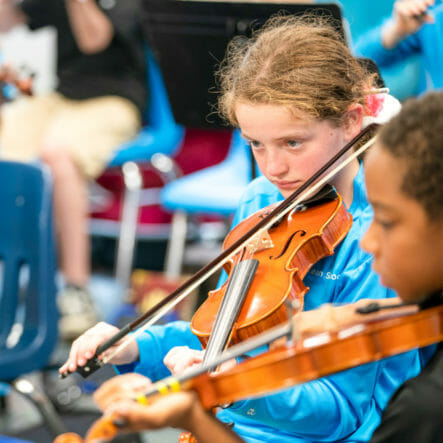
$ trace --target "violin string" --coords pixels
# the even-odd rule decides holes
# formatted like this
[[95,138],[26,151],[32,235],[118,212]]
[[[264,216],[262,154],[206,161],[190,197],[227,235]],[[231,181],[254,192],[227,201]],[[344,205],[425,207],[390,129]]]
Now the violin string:
[[[246,241],[236,248],[226,257],[197,279],[185,289],[174,299],[167,304],[153,315],[140,324],[138,329],[134,332],[112,351],[106,353],[102,359],[102,364],[108,363],[118,354],[122,351],[147,328],[155,323],[199,286],[217,271],[223,267],[223,265],[244,248]],[[377,136],[374,136],[352,153],[338,165],[301,194],[293,203],[272,218],[257,232],[252,237],[247,240],[248,241],[267,230],[294,208],[303,201],[314,195],[325,184],[333,177],[364,152],[376,141]]]
[[[426,346],[441,341],[443,334],[441,323],[443,312],[443,305],[439,305],[430,309],[412,313],[403,313],[398,317],[390,319],[379,317],[375,323],[367,322],[357,323],[351,327],[347,326],[343,329],[337,331],[337,337],[332,339],[329,332],[306,337],[300,347],[295,349],[293,344],[287,348],[292,354],[291,358],[304,353],[311,348],[318,349],[327,343],[334,344],[347,341],[352,335],[362,337],[370,337],[374,345],[372,355],[366,351],[361,353],[361,359],[356,359],[354,354],[340,369],[335,362],[331,367],[327,362],[328,372],[322,371],[313,376],[311,365],[308,370],[311,374],[308,378],[295,380],[292,384],[312,380],[325,375],[334,373],[357,366],[399,354],[413,348]],[[200,383],[197,377],[228,360],[242,355],[252,350],[272,342],[285,335],[289,334],[290,326],[286,323],[273,328],[262,334],[233,346],[215,358],[212,362],[194,367],[177,377],[171,376],[154,383],[147,392],[132,398],[144,405],[149,405],[148,398],[158,394],[165,395],[183,390],[192,390],[206,385],[207,379]],[[387,337],[385,332],[399,334],[402,340],[381,340],[381,336]],[[231,370],[221,373],[221,377],[238,375],[242,371]],[[184,384],[192,379],[196,379],[197,384]],[[315,366],[320,362],[315,358],[311,361]],[[411,340],[411,327],[416,336]],[[261,367],[252,365],[249,369]],[[281,355],[277,352],[276,356],[280,359]],[[260,359],[261,355],[251,357]],[[321,340],[313,341],[316,337]],[[266,358],[263,362],[270,362]],[[285,382],[284,387],[289,387]],[[365,330],[365,325],[369,327]]]

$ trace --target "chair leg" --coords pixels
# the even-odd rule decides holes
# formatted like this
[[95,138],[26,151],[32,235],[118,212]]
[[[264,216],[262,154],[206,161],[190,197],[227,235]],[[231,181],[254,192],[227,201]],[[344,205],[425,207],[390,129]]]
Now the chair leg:
[[[142,177],[139,166],[134,162],[127,162],[122,167],[123,177],[125,185],[125,191],[121,219],[119,239],[117,247],[115,274],[117,281],[122,285],[124,292],[129,288],[135,249],[138,217],[140,208],[142,193]],[[182,175],[182,172],[172,158],[161,153],[157,153],[152,156],[150,161],[153,168],[158,172],[165,183],[175,179]],[[175,276],[180,274],[180,268],[183,254],[184,242],[180,254],[179,262],[172,264],[171,276]],[[186,239],[186,220],[183,234]]]
[[10,385],[4,382],[0,382],[0,414],[6,413],[7,409],[7,397],[10,391]]
[[117,281],[121,284],[125,291],[129,288],[134,255],[136,236],[137,224],[139,212],[140,200],[142,181],[140,170],[137,164],[133,162],[127,162],[122,167],[125,189],[121,219],[120,232],[117,248],[117,256],[115,272]]
[[167,247],[165,261],[164,269],[166,277],[171,279],[179,277],[181,273],[187,234],[187,213],[179,210],[174,213],[171,224],[171,232]]
[[51,401],[44,392],[36,388],[32,382],[25,378],[20,378],[14,381],[13,381],[11,385],[15,391],[32,402],[37,409],[45,425],[54,437],[67,432],[67,427],[60,417]]

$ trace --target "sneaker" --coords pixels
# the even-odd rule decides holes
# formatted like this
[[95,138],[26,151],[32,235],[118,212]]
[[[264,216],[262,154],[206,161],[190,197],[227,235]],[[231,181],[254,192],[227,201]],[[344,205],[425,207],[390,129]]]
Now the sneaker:
[[85,288],[72,285],[67,285],[57,296],[57,303],[60,315],[59,322],[59,330],[62,338],[66,340],[72,340],[76,338],[88,329],[96,324],[99,319],[90,294]]

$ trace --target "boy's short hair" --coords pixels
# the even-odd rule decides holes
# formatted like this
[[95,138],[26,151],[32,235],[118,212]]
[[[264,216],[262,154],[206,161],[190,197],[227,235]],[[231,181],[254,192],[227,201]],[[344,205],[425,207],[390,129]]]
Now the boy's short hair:
[[379,142],[383,148],[392,154],[404,168],[404,174],[402,186],[402,191],[419,202],[423,207],[429,218],[443,218],[443,194],[442,189],[443,173],[443,91],[429,93],[419,98],[414,98],[406,101],[400,113],[379,131]]

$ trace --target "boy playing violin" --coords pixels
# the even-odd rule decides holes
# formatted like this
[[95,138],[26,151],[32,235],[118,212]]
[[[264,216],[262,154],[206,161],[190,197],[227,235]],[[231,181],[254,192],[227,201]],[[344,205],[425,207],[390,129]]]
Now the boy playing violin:
[[[443,130],[443,92],[429,94],[420,100],[412,100],[405,105],[400,115],[380,131],[377,145],[366,160],[366,177],[369,199],[374,209],[374,219],[362,242],[362,247],[374,256],[374,268],[381,278],[383,284],[394,289],[404,302],[426,305],[443,304],[443,276],[443,143],[441,137]],[[443,431],[443,348],[440,343],[436,352],[418,377],[405,382],[392,398],[371,441],[375,443],[392,441],[441,442]]]
[[[243,137],[247,139],[263,176],[256,179],[248,186],[234,220],[234,225],[258,210],[280,201],[292,194],[321,166],[361,132],[366,120],[377,116],[389,98],[373,93],[374,76],[365,70],[329,23],[309,18],[277,17],[249,40],[232,42],[225,64],[220,71],[222,92],[220,106],[223,115],[241,129]],[[362,442],[367,441],[380,420],[381,411],[396,388],[407,379],[417,374],[420,368],[418,352],[413,351],[383,361],[373,363],[262,397],[238,402],[218,412],[218,418],[227,423],[234,423],[233,430],[250,443],[267,441],[281,443],[335,441]],[[355,158],[330,180],[354,219],[350,230],[333,254],[317,262],[304,278],[304,283],[310,288],[304,298],[304,310],[313,310],[325,303],[352,303],[364,297],[384,299],[394,295],[382,285],[371,268],[371,256],[360,249],[359,240],[368,227],[373,214],[366,196],[362,164]],[[138,372],[154,380],[178,374],[202,359],[201,344],[186,322],[175,322],[164,326],[155,326],[146,330],[111,362],[117,364],[130,363],[120,371]],[[68,360],[59,371],[73,371],[92,357],[97,347],[116,332],[116,328],[100,323],[74,342]]]

